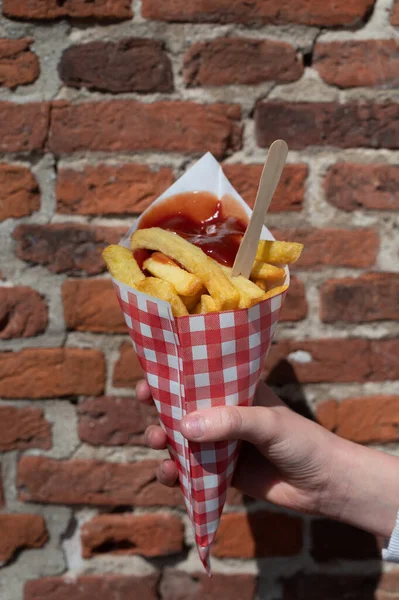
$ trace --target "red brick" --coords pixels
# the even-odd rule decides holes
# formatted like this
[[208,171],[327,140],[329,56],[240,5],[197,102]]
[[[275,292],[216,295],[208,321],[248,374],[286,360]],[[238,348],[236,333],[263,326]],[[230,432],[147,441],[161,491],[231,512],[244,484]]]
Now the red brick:
[[0,451],[4,452],[14,450],[21,450],[29,448],[36,448],[49,449],[52,447],[51,436],[51,425],[44,417],[42,409],[27,407],[19,409],[12,406],[0,406]]
[[397,357],[399,356],[399,339],[390,339],[386,340],[375,340],[370,342],[371,360],[371,380],[376,381],[387,381],[399,379],[399,362]]
[[384,210],[399,210],[399,198],[397,191],[399,184],[399,166],[395,165],[375,164],[362,164],[338,162],[328,170],[324,184],[327,201],[345,211],[353,211],[357,209]]
[[9,164],[0,164],[0,222],[8,218],[18,218],[30,215],[35,211],[40,210],[40,191],[35,177],[28,168]]
[[141,555],[147,557],[165,556],[183,551],[184,533],[183,523],[180,518],[173,515],[156,513],[144,515],[123,514],[111,515],[99,515],[83,525],[81,531],[82,555],[85,559],[104,554],[133,555]]
[[305,246],[301,257],[294,268],[305,269],[317,269],[330,265],[343,267],[364,268],[374,266],[380,245],[378,233],[372,229],[321,229],[313,228],[276,230],[272,228],[273,233],[278,240],[289,240],[299,242]]
[[301,551],[303,542],[302,521],[296,517],[259,510],[253,513],[229,513],[222,516],[212,549],[212,554],[219,558],[248,558],[278,556],[293,556]]
[[0,287],[0,339],[21,338],[31,337],[44,332],[47,326],[48,320],[48,311],[46,303],[38,292],[27,287],[21,286],[12,288]]
[[280,322],[291,321],[299,321],[307,317],[308,310],[308,306],[305,294],[305,288],[303,282],[291,275],[291,281],[284,305],[280,315]]
[[362,146],[368,148],[382,148],[397,149],[399,145],[399,120],[397,119],[399,108],[397,104],[387,102],[383,104],[370,103],[345,103],[347,104],[312,102],[313,103],[302,102],[294,103],[276,100],[258,102],[255,112],[255,121],[257,144],[262,147],[267,147],[284,132],[284,138],[291,149],[301,149],[311,146],[333,146],[341,148],[348,148]]
[[[283,171],[282,177],[278,186],[270,207],[269,212],[301,211],[304,199],[305,185],[309,170],[306,164],[287,164]],[[261,176],[263,169],[263,165],[253,164],[224,164],[223,169],[227,177],[252,209],[253,208]]]
[[357,323],[399,319],[399,273],[369,273],[356,278],[349,277],[340,279],[332,279],[325,282],[320,288],[320,299],[321,303],[320,316],[323,322],[332,323],[336,322]]
[[109,227],[93,226],[74,223],[52,224],[47,225],[33,224],[26,224],[18,226],[14,231],[13,236],[17,241],[16,255],[22,260],[29,261],[30,263],[44,265],[53,273],[63,273],[74,275],[82,273],[90,275],[95,275],[105,271],[106,267],[101,255],[104,248],[111,244],[117,244],[127,229],[127,226],[114,228]]
[[67,328],[70,330],[115,333],[127,333],[127,329],[125,323],[111,280],[97,279],[99,280],[81,280],[77,279],[65,281],[62,288],[62,292],[64,308],[64,316]]
[[91,575],[86,575],[73,579],[66,577],[53,577],[27,581],[24,590],[24,600],[72,600],[91,600],[95,598],[99,600],[132,600],[136,598],[142,600],[158,600],[157,585],[159,576],[156,574],[138,576],[132,575],[105,575],[101,576]]
[[38,58],[35,53],[30,50],[30,46],[34,40],[26,37],[21,39],[0,39],[0,85],[12,89],[14,89],[20,85],[25,85],[33,82],[39,77],[40,70]]
[[43,150],[49,127],[49,104],[45,102],[39,103],[29,103],[19,104],[8,102],[0,102],[0,152],[24,152],[39,151]]
[[399,0],[396,0],[394,4],[390,20],[391,24],[395,26],[399,26]]
[[48,539],[44,518],[38,515],[22,514],[0,514],[0,529],[1,533],[0,540],[0,563],[7,563],[19,549],[40,548],[44,546]]
[[19,496],[22,501],[77,505],[82,504],[104,506],[127,506],[131,505],[140,506],[181,506],[183,501],[179,488],[167,488],[156,481],[155,472],[158,462],[153,460],[124,464],[85,460],[58,461],[43,457],[35,456],[23,456],[19,462],[18,469],[17,485],[19,489]]
[[315,561],[322,563],[339,560],[355,560],[380,559],[380,552],[374,536],[366,532],[346,524],[324,519],[320,519],[311,521],[311,541],[310,554]]
[[238,0],[233,3],[229,0],[165,0],[161,3],[157,0],[143,0],[142,14],[146,18],[175,22],[197,22],[257,24],[282,23],[298,23],[308,25],[325,26],[329,27],[346,25],[351,26],[358,24],[365,19],[374,5],[374,0],[340,0],[334,4],[334,11],[327,3],[299,0],[294,3],[289,0],[254,0],[250,2],[243,0]]
[[0,509],[2,509],[4,507],[5,503],[5,501],[3,489],[2,467],[2,466],[0,463]]
[[77,410],[79,417],[79,436],[82,441],[95,446],[144,445],[144,430],[149,426],[158,423],[156,407],[141,404],[137,399],[130,397],[99,397],[85,399],[79,403]]
[[[198,154],[209,151],[219,158],[229,154],[233,151],[240,149],[242,128],[239,122],[241,111],[239,105],[225,104],[213,104],[203,105],[192,102],[165,101],[146,104],[130,100],[116,100],[106,102],[74,104],[59,101],[53,105],[50,144],[51,150],[57,154],[84,151],[136,151],[155,150]],[[100,131],[97,125],[101,122]]]
[[387,381],[399,379],[399,362],[397,358],[399,351],[399,339],[380,340],[352,339],[336,339],[306,340],[302,341],[284,340],[272,345],[270,353],[266,360],[264,374],[271,385],[284,385],[290,383],[312,383],[333,382],[337,383],[379,381]]
[[69,47],[63,53],[59,67],[60,78],[65,85],[76,88],[84,88],[114,93],[133,92],[143,93],[168,92],[173,91],[173,76],[170,60],[164,51],[162,42],[143,38],[130,38],[114,42],[93,42]]
[[211,579],[203,572],[199,572],[189,573],[172,569],[168,569],[164,571],[160,587],[162,600],[254,600],[257,580],[256,575],[243,573],[237,574],[229,574],[213,573]]
[[173,174],[171,169],[164,167],[154,170],[146,165],[136,164],[109,165],[103,164],[96,167],[86,166],[83,171],[78,171],[68,168],[59,168],[56,192],[57,196],[57,211],[64,214],[99,215],[123,215],[138,214],[144,211],[151,203],[155,199],[171,186],[174,180]]
[[372,373],[370,350],[370,344],[368,340],[356,339],[322,339],[298,341],[283,340],[273,345],[266,361],[266,368],[267,380],[270,384],[279,385],[298,382],[305,383],[313,383],[332,382],[339,383],[368,381]]
[[[384,598],[376,595],[376,591],[381,575],[381,571],[376,571],[374,575],[369,567],[367,567],[367,576],[364,571],[360,574],[346,574],[340,573],[326,574],[301,572],[289,578],[283,578],[283,600],[341,600],[344,598],[348,600],[388,600],[388,596]],[[390,595],[389,600],[397,600],[397,598]]]
[[113,386],[121,388],[134,388],[138,380],[143,378],[144,374],[136,354],[130,342],[127,342],[121,346],[119,358],[116,363],[113,378]]
[[329,400],[320,404],[317,408],[316,416],[320,424],[342,437],[358,443],[387,443],[399,441],[399,396],[370,396],[358,398],[348,398],[340,402]]
[[399,41],[393,40],[362,40],[352,41],[318,42],[315,47],[313,58],[313,65],[326,83],[343,88],[366,86],[374,87],[391,85],[395,87],[398,83],[399,61]]
[[42,349],[37,348],[33,349],[27,349],[17,352],[4,352],[0,354],[0,396],[7,398],[48,398],[79,395],[98,395],[103,392],[105,383],[105,366],[104,355],[99,350],[78,348],[50,348]]
[[3,0],[3,14],[7,17],[23,20],[48,20],[65,17],[76,18],[80,19],[91,18],[101,21],[115,21],[129,19],[133,16],[130,0],[90,0],[90,3],[86,0],[42,0],[39,2],[32,2],[32,0]]
[[186,53],[184,59],[184,78],[188,87],[203,86],[220,86],[232,84],[256,84],[266,81],[288,82],[297,80],[302,76],[304,69],[302,59],[297,55],[295,47],[285,42],[236,37],[228,38],[224,37],[211,41],[193,44]]

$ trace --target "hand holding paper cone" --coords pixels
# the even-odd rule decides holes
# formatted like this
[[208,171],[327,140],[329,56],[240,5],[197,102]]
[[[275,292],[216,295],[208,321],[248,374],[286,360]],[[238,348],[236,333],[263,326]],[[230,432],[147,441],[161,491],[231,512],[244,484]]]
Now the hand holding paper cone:
[[[147,378],[168,442],[170,453],[176,464],[188,514],[191,520],[200,557],[206,569],[210,574],[210,550],[238,458],[239,444],[236,440],[202,444],[188,441],[180,434],[180,422],[185,415],[200,409],[226,405],[251,406],[265,358],[269,350],[289,282],[289,272],[285,265],[296,260],[303,247],[294,244],[295,253],[283,253],[284,261],[280,261],[282,249],[264,226],[262,236],[271,257],[279,257],[276,265],[257,256],[250,278],[232,277],[231,268],[251,212],[224,176],[219,165],[211,155],[207,155],[146,211],[121,242],[117,264],[107,261],[133,344]],[[202,196],[197,192],[205,186]],[[119,250],[113,250],[114,259]]]

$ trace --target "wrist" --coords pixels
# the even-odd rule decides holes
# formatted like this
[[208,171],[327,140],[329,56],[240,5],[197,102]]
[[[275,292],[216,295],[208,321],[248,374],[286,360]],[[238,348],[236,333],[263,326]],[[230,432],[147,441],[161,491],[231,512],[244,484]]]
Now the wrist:
[[373,534],[385,537],[389,537],[394,529],[399,508],[399,459],[379,451],[356,444],[340,438],[336,438],[333,445],[331,460],[331,471],[324,495],[324,500],[321,504],[321,512],[324,516],[356,526]]

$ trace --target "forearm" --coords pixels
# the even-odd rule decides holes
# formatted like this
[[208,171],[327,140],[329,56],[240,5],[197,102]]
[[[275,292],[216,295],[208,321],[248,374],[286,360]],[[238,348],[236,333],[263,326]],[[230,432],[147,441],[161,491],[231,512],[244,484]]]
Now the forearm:
[[331,457],[332,463],[332,471],[328,488],[322,510],[325,516],[339,520],[358,527],[377,535],[388,538],[394,529],[399,508],[399,458],[337,438],[334,451]]

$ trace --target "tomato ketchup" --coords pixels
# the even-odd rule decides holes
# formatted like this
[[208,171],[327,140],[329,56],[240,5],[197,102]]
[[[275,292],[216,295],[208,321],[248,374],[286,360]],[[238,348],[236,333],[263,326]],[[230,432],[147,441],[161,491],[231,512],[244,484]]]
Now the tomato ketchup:
[[229,198],[226,202],[220,200],[213,194],[206,192],[189,192],[171,197],[151,209],[140,219],[138,227],[143,228],[157,227],[174,232],[199,247],[208,255],[221,264],[232,267],[248,222],[248,218],[244,210],[235,203],[233,198]]

